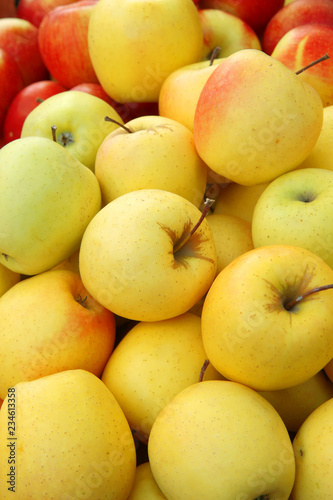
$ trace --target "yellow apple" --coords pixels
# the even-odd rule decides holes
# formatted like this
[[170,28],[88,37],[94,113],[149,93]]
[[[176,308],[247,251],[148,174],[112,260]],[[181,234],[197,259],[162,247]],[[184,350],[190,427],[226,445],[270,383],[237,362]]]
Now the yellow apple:
[[333,171],[319,168],[306,168],[297,170],[282,175],[271,182],[260,196],[255,207],[252,220],[252,234],[254,247],[278,244],[296,245],[309,250],[317,255],[322,259],[333,269]]
[[152,474],[151,469],[149,462],[145,462],[137,466],[135,477],[134,484],[130,494],[127,500],[167,500],[166,498],[158,486]]
[[111,354],[115,339],[115,319],[113,314],[94,300],[84,287],[78,274],[67,270],[52,270],[23,280],[15,285],[2,296],[0,302],[0,397],[4,398],[8,387],[22,381],[34,380],[43,376],[69,369],[81,368],[100,376]]
[[51,96],[31,111],[24,121],[20,137],[38,136],[53,140],[52,127],[56,126],[56,141],[93,172],[97,150],[106,136],[119,126],[114,123],[105,120],[105,116],[109,116],[122,124],[123,122],[120,116],[112,106],[102,99],[86,92],[70,90]]
[[[189,312],[182,315],[162,321],[152,322],[139,322],[127,333],[117,346],[108,361],[103,372],[102,379],[118,401],[130,425],[143,439],[147,439],[156,416],[169,401],[184,388],[199,381],[201,369],[204,364],[206,356],[202,343],[200,317]],[[210,364],[204,374],[205,379],[221,379],[221,376]]]
[[157,321],[174,317],[188,311],[208,290],[216,274],[217,258],[212,234],[205,218],[191,237],[190,233],[201,218],[201,211],[194,205],[178,194],[156,189],[146,189],[127,193],[117,198],[101,209],[86,229],[81,243],[79,260],[80,272],[84,285],[96,300],[117,315],[137,321]]
[[183,390],[168,403],[157,417],[152,428],[148,444],[148,456],[154,479],[168,500],[203,499],[225,500],[271,498],[275,500],[288,500],[293,485],[295,473],[295,462],[291,440],[283,421],[271,404],[255,391],[241,384],[222,380],[198,382]]
[[5,265],[0,264],[0,297],[15,284],[19,282],[21,278],[20,274],[13,271],[4,266]]
[[292,500],[327,500],[332,498],[332,488],[333,466],[332,456],[333,442],[333,430],[332,426],[333,414],[333,397],[325,402],[312,412],[299,429],[293,441],[294,450],[296,462],[296,473],[294,486],[290,498]]
[[67,370],[32,381],[20,383],[9,389],[0,412],[0,481],[1,499],[6,500],[16,497],[22,499],[68,499],[89,498],[89,500],[126,500],[134,483],[136,467],[136,456],[134,442],[129,426],[124,415],[115,398],[99,378],[86,370]]
[[108,135],[104,140],[98,150],[95,165],[95,174],[101,187],[102,201],[104,205],[124,194],[135,190],[152,188],[166,190],[182,196],[199,207],[203,199],[206,187],[207,175],[207,167],[198,154],[194,145],[193,134],[182,124],[174,120],[159,116],[141,116],[126,123],[126,129],[120,127]]
[[325,373],[329,379],[333,382],[333,357],[327,364],[324,368]]
[[311,86],[304,82],[281,62],[257,49],[242,49],[224,59],[223,65],[218,65],[205,84],[200,95],[195,113],[193,133],[198,152],[209,168],[232,181],[244,185],[254,185],[272,180],[283,173],[293,170],[309,155],[319,136],[323,121],[323,106],[320,96]]
[[119,102],[157,102],[160,88],[165,78],[173,71],[183,66],[200,61],[203,48],[203,34],[198,11],[192,0],[160,0],[156,2],[137,0],[126,2],[122,0],[100,0],[94,9],[90,18],[88,34],[88,42],[90,57],[99,81],[109,96]]
[[304,382],[321,370],[333,356],[333,323],[332,290],[322,290],[315,293],[309,293],[318,287],[333,284],[333,269],[315,254],[301,247],[285,245],[271,245],[269,246],[256,248],[238,257],[219,273],[207,293],[202,312],[202,332],[204,348],[211,363],[227,379],[243,383],[259,391],[285,389]]
[[69,270],[75,272],[79,274],[79,247],[75,252],[56,266],[55,265],[52,269],[56,270],[59,269]]

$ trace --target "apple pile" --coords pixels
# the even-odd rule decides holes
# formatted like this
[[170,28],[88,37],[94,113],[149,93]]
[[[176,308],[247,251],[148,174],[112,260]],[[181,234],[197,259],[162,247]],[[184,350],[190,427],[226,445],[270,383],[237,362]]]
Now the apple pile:
[[329,500],[333,495],[333,0],[21,0],[0,5],[0,498],[57,499],[124,500]]

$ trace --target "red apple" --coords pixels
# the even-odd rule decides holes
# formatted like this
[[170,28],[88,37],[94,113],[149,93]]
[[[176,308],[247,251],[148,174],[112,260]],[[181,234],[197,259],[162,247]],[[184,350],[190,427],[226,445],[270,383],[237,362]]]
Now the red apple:
[[44,64],[39,50],[38,39],[38,29],[28,21],[16,18],[2,18],[0,21],[0,48],[4,49],[14,60],[19,68],[22,76],[24,85],[28,85],[33,82],[48,78],[48,72]]
[[240,18],[248,24],[258,34],[262,34],[268,22],[284,5],[284,0],[200,0],[200,8],[217,9],[226,11]]
[[12,101],[16,95],[24,86],[22,76],[16,63],[10,55],[4,50],[0,48],[0,121],[0,137],[2,136],[4,120],[8,109]]
[[109,104],[113,106],[114,106],[115,102],[104,90],[102,86],[98,83],[92,83],[86,82],[88,83],[81,83],[69,89],[73,90],[85,92],[100,98],[102,99]]
[[20,0],[17,7],[17,17],[27,20],[37,27],[39,27],[41,22],[45,15],[53,9],[59,6],[66,5],[77,2],[77,0]]
[[287,32],[296,27],[307,24],[318,24],[333,25],[333,4],[332,0],[296,0],[286,5],[275,14],[266,26],[262,39],[262,47],[263,51],[270,55],[273,51],[277,43]]
[[44,80],[42,81],[35,82],[23,88],[13,99],[5,117],[3,130],[5,143],[11,142],[13,140],[20,138],[22,127],[26,117],[41,102],[53,95],[68,90],[56,81],[50,80]]
[[6,0],[1,2],[0,3],[0,18],[15,17],[16,17],[17,13],[16,11],[17,11],[15,0]]
[[72,4],[56,8],[49,12],[44,18],[39,27],[39,45],[42,58],[51,75],[61,84],[68,88],[70,88],[80,83],[87,82],[99,83],[92,65],[88,49],[88,40],[87,35],[90,16],[92,11],[98,0],[80,0]]

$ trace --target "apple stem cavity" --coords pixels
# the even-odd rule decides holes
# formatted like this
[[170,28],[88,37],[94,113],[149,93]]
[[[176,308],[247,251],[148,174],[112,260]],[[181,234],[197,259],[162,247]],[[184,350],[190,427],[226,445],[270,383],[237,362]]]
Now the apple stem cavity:
[[85,298],[82,298],[81,295],[77,295],[76,297],[75,295],[75,301],[77,302],[83,307],[87,308],[87,306],[86,302],[88,297],[86,295]]
[[327,53],[319,58],[311,62],[311,63],[297,71],[295,74],[298,75],[306,70],[323,61],[329,59],[329,55]]
[[107,116],[105,116],[104,120],[110,122],[117,124],[119,126],[125,130],[125,131],[129,133],[133,133],[133,132],[130,128],[114,119]]
[[331,289],[333,289],[333,284],[328,284],[322,286],[316,287],[303,293],[303,294],[292,300],[284,306],[287,311],[289,311],[289,310],[303,299],[308,296],[314,293],[316,293],[320,291]]
[[209,366],[210,362],[208,359],[206,359],[203,364],[201,368],[199,378],[199,382],[202,382],[207,368]]
[[221,51],[221,47],[220,46],[216,46],[213,51],[210,58],[210,62],[209,66],[212,66],[215,60],[219,55]]
[[194,234],[201,224],[203,220],[209,212],[210,208],[215,201],[215,200],[210,198],[206,198],[201,215],[198,221],[192,229],[185,238],[181,238],[177,243],[174,248],[173,254],[174,252],[174,254],[184,246],[184,245],[191,237]]

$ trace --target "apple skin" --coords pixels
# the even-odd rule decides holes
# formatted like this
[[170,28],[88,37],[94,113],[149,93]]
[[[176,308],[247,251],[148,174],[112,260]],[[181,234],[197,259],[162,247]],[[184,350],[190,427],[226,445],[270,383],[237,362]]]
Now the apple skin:
[[308,24],[316,24],[333,25],[333,5],[331,0],[297,0],[286,5],[275,14],[268,23],[263,34],[261,41],[263,51],[270,55],[278,42],[287,32],[296,27]]
[[60,6],[66,5],[77,2],[77,0],[19,0],[16,13],[18,18],[24,19],[30,22],[38,28],[46,14],[50,12],[53,9]]
[[333,357],[327,364],[326,366],[325,364],[324,370],[327,377],[333,382]]
[[333,269],[333,171],[318,168],[308,169],[298,169],[283,175],[272,181],[259,198],[255,207],[252,220],[252,235],[254,247],[277,244],[296,245],[311,251],[322,259]]
[[136,471],[133,487],[129,496],[127,500],[167,500],[167,499],[158,486],[152,474],[150,465],[148,460],[148,462],[141,463],[141,464],[137,466]]
[[21,278],[20,274],[15,272],[0,264],[0,297],[14,285],[19,282]]
[[6,115],[11,103],[20,90],[22,90],[24,86],[23,80],[19,69],[13,58],[4,50],[0,48],[0,93],[1,97],[0,102],[0,137],[3,137],[3,128]]
[[119,316],[138,321],[157,321],[177,316],[189,310],[208,290],[216,274],[216,252],[209,226],[205,219],[191,238],[174,254],[174,245],[187,235],[201,217],[201,211],[186,199],[174,193],[156,189],[146,189],[128,193],[117,198],[101,209],[86,229],[81,243],[79,260],[81,276],[84,284],[97,301]]
[[118,197],[131,191],[142,189],[160,189],[173,192],[185,198],[198,207],[202,203],[206,187],[207,173],[207,167],[198,154],[194,145],[193,134],[182,124],[174,120],[159,116],[143,116],[130,121],[125,125],[133,132],[130,133],[119,127],[108,135],[104,140],[97,151],[95,165],[95,174],[100,184],[103,205],[107,204]]
[[20,70],[24,86],[28,85],[33,82],[43,80],[48,78],[49,74],[41,56],[38,43],[38,29],[32,24],[25,20],[17,18],[2,18],[0,21],[0,48],[2,48],[13,58]]
[[0,18],[17,17],[17,10],[16,1],[14,0],[6,0],[5,2],[1,2],[0,7]]
[[287,304],[307,291],[319,286],[333,283],[333,269],[315,254],[301,247],[286,245],[271,245],[266,247],[256,248],[238,257],[219,273],[207,293],[202,312],[202,332],[204,347],[208,357],[215,368],[226,378],[249,386],[259,391],[285,389],[304,382],[321,370],[333,356],[333,339],[331,334],[333,325],[332,290],[322,291],[304,298],[290,310],[284,309]]
[[56,80],[62,85],[69,88],[84,82],[99,83],[90,59],[88,48],[88,38],[87,40],[89,22],[92,11],[99,0],[80,0],[71,4],[62,6],[52,10],[46,15],[40,25],[38,32],[38,40],[40,52],[45,65],[52,76]]
[[233,382],[220,380],[213,380],[196,383],[178,393],[160,412],[153,425],[148,444],[148,456],[154,479],[168,500],[181,500],[199,498],[219,500],[273,498],[277,500],[288,500],[293,484],[295,475],[295,461],[291,441],[283,421],[271,404],[256,392],[244,385]]
[[81,368],[100,376],[113,350],[115,338],[115,319],[113,314],[94,300],[84,287],[79,274],[66,270],[51,270],[21,281],[3,295],[0,304],[0,316],[2,349],[0,354],[1,368],[0,397],[5,398],[8,389],[19,382],[32,380],[64,370]]
[[50,80],[42,80],[26,86],[16,94],[9,107],[4,122],[4,135],[5,143],[11,142],[13,140],[20,138],[24,121],[30,112],[40,104],[39,99],[44,100],[53,95],[68,90],[56,81]]

